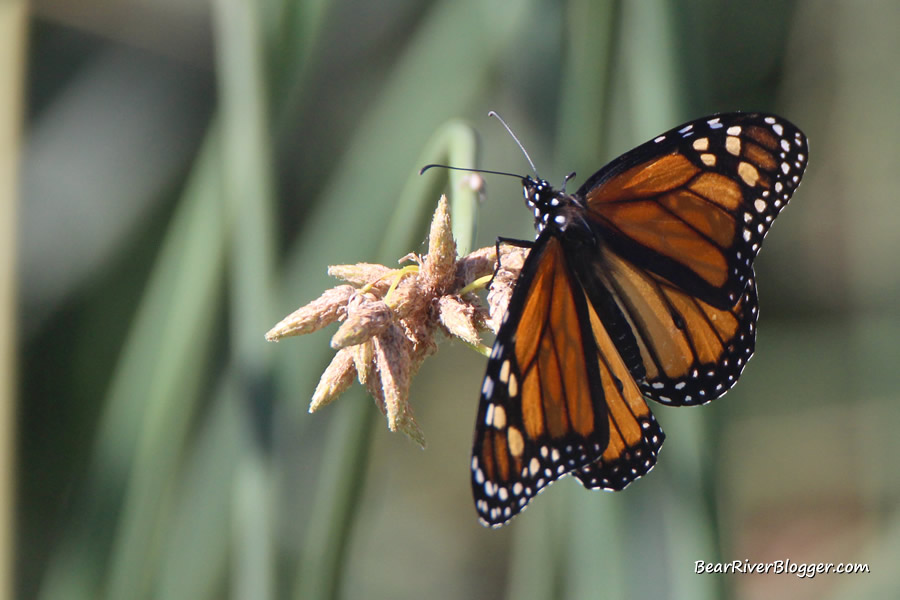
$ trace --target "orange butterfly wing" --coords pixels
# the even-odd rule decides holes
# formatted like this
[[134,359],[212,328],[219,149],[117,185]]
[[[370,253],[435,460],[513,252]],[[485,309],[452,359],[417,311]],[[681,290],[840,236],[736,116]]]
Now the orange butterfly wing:
[[734,385],[754,351],[756,320],[758,309],[755,280],[749,279],[741,299],[731,309],[723,310],[688,294],[660,276],[641,269],[617,255],[608,252],[602,260],[602,278],[628,323],[637,344],[644,375],[638,382],[644,395],[665,404],[680,405],[701,404],[717,398]]
[[591,223],[603,231],[604,249],[598,255],[594,273],[612,293],[637,342],[644,374],[639,383],[645,395],[663,403],[677,405],[702,404],[718,397],[733,386],[753,352],[758,304],[752,263],[771,224],[797,188],[809,155],[805,136],[790,123],[774,116],[741,114],[703,119],[663,135],[623,156],[589,180],[577,194],[583,195]]
[[663,277],[688,294],[726,311],[739,302],[752,275],[752,263],[774,218],[787,203],[801,179],[808,157],[807,140],[795,126],[777,117],[751,114],[735,114],[698,121],[664,134],[624,155],[590,178],[574,196],[584,198],[589,217],[603,232],[604,240],[612,250],[641,268]]
[[526,201],[534,211],[539,235],[523,268],[488,363],[476,425],[472,464],[472,484],[478,512],[484,523],[497,527],[519,512],[546,485],[570,472],[587,487],[620,490],[653,467],[664,437],[644,398],[675,405],[698,404],[717,398],[734,384],[754,350],[757,298],[752,263],[771,224],[796,189],[807,163],[807,139],[791,123],[770,115],[734,113],[697,120],[670,131],[620,157],[595,174],[571,197],[552,189],[547,182],[524,178]]
[[572,261],[557,238],[547,235],[540,237],[525,262],[493,350],[482,389],[472,459],[472,485],[479,517],[488,525],[500,526],[524,508],[534,495],[560,477],[605,457],[633,462],[639,474],[627,469],[629,481],[651,469],[664,437],[632,377],[573,270]]

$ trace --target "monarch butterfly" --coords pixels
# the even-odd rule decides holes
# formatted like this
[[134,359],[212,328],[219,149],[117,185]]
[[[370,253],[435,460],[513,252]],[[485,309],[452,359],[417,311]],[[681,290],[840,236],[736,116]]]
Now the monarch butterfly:
[[492,349],[481,391],[471,461],[471,480],[476,508],[482,524],[496,528],[506,523],[550,483],[570,473],[587,488],[620,490],[653,468],[665,436],[647,405],[647,398],[668,405],[699,405],[719,397],[735,384],[754,349],[758,302],[752,263],[768,230],[797,187],[807,163],[807,142],[803,133],[783,118],[766,114],[730,113],[710,116],[681,125],[628,152],[596,172],[573,195],[554,188],[544,179],[521,176],[526,203],[534,213],[537,235],[522,268]]

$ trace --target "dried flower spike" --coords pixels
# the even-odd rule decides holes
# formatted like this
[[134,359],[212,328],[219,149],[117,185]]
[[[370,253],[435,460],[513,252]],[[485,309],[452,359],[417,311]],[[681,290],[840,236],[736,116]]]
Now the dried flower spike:
[[[416,264],[396,269],[381,265],[364,263],[328,267],[329,274],[348,282],[324,292],[318,299],[290,314],[265,335],[268,341],[277,341],[284,337],[309,333],[339,320],[341,324],[330,343],[337,353],[321,377],[310,404],[310,413],[325,406],[346,390],[355,376],[366,387],[387,419],[389,430],[403,432],[421,446],[425,446],[424,434],[415,419],[409,401],[410,383],[425,358],[437,350],[436,332],[456,337],[486,352],[478,334],[491,326],[487,312],[473,291],[484,287],[494,273],[497,258],[495,247],[482,248],[459,260],[453,238],[447,199],[441,197],[430,227],[428,254],[408,256]],[[522,249],[503,246],[501,250],[502,264],[489,297],[492,316],[505,309],[491,299],[507,302],[515,277],[506,263],[520,266]]]

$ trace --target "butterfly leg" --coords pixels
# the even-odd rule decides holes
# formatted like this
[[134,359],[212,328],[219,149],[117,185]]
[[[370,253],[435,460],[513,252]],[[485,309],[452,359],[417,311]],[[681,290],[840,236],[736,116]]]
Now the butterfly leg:
[[524,240],[512,238],[501,237],[497,237],[495,241],[495,248],[497,260],[493,275],[487,287],[490,287],[497,275],[501,266],[501,261],[500,244],[506,244],[518,247],[531,249],[534,245],[534,241]]

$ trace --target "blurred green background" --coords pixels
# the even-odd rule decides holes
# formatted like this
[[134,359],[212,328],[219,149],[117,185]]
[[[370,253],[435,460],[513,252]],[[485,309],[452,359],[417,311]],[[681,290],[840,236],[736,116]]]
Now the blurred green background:
[[[899,368],[900,310],[900,110],[900,4],[892,1],[635,2],[438,0],[260,0],[166,1],[36,0],[26,23],[0,10],[0,19],[26,27],[19,208],[3,201],[1,219],[17,219],[18,383],[15,487],[14,597],[51,599],[358,598],[900,598]],[[392,433],[359,386],[314,416],[305,409],[327,360],[332,329],[267,345],[262,334],[283,316],[333,284],[324,273],[329,263],[393,261],[409,251],[421,251],[444,174],[415,175],[424,162],[473,159],[471,149],[437,133],[460,118],[478,135],[478,166],[527,173],[527,163],[488,110],[504,115],[551,182],[576,169],[579,183],[608,160],[684,120],[730,110],[771,110],[795,122],[810,138],[811,157],[805,180],[757,260],[761,308],[757,353],[734,391],[703,408],[652,408],[669,436],[655,471],[621,493],[586,492],[571,479],[559,482],[509,525],[496,532],[478,526],[468,484],[470,443],[485,359],[459,343],[443,343],[412,384],[413,407],[429,441],[427,451]],[[476,248],[499,236],[530,237],[532,222],[515,179],[492,177],[477,215]],[[695,575],[694,561],[868,562],[870,575]],[[22,82],[14,72],[1,74],[13,93]],[[0,53],[16,51],[15,38],[5,38]]]

